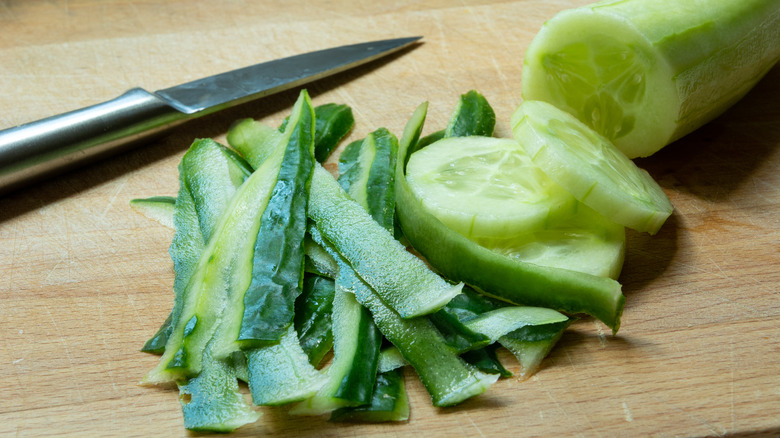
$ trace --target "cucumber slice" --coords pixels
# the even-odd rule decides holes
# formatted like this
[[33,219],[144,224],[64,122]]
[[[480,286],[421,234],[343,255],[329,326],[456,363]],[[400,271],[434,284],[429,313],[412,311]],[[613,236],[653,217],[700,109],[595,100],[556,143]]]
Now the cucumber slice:
[[654,234],[671,214],[673,207],[660,187],[647,172],[639,168],[606,139],[569,114],[544,101],[524,101],[512,116],[513,137],[524,147],[531,158],[551,179],[567,190],[578,200],[597,211],[612,221],[636,230]]
[[469,238],[514,236],[542,227],[552,218],[573,210],[574,198],[544,174],[515,140],[476,136],[444,138],[412,154],[407,165],[407,181],[414,194],[420,201],[424,209],[438,218],[452,229]]
[[603,216],[582,203],[578,203],[576,213],[553,224],[549,227],[511,238],[495,239],[475,239],[475,243],[509,257],[543,266],[556,267],[615,279],[619,277],[624,262],[626,237],[624,227],[608,220]]
[[630,158],[647,156],[715,118],[745,94],[780,59],[780,3],[776,0],[699,0],[695,2],[682,2],[675,0],[610,0],[562,12],[546,22],[525,53],[522,81],[523,99],[548,101],[572,114],[609,139]]

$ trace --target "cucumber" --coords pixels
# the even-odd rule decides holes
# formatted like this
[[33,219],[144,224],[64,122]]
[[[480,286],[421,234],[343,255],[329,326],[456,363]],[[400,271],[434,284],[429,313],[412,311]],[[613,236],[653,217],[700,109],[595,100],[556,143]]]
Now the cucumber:
[[655,180],[614,147],[611,142],[569,114],[546,102],[540,101],[524,101],[512,115],[512,126],[514,137],[524,148],[533,161],[554,181],[572,194],[576,199],[600,213],[611,221],[639,231],[645,231],[651,234],[656,233],[673,211],[670,201]]
[[516,260],[483,247],[450,229],[435,217],[423,209],[407,183],[403,164],[408,151],[413,148],[420,136],[427,111],[427,103],[423,103],[416,110],[405,127],[399,145],[399,155],[396,176],[397,214],[404,233],[413,246],[442,274],[454,281],[461,281],[476,287],[482,291],[519,305],[551,308],[566,313],[586,313],[597,317],[616,332],[619,328],[621,315],[625,300],[619,283],[615,280],[565,269],[546,267]]
[[568,192],[555,183],[536,165],[515,140],[488,137],[470,136],[444,138],[412,154],[406,168],[407,182],[415,197],[420,200],[422,207],[457,232],[469,238],[494,237],[511,237],[541,228],[556,217],[574,212],[575,200]]
[[570,113],[609,139],[630,158],[648,156],[718,116],[749,91],[780,58],[780,3],[776,0],[616,0],[606,0],[591,5],[563,11],[545,23],[525,53],[522,77],[522,95],[525,100],[541,100],[549,102]]

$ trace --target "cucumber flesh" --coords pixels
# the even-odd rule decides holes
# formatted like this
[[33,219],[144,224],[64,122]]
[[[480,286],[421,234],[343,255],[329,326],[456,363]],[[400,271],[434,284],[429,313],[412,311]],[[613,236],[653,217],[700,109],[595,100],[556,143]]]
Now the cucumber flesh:
[[622,269],[625,255],[626,234],[623,226],[610,221],[582,203],[578,203],[576,213],[551,223],[548,227],[515,237],[493,239],[485,238],[473,240],[478,244],[506,256],[538,265],[568,269],[589,274],[617,279]]
[[615,147],[611,142],[569,114],[546,102],[540,101],[524,101],[512,116],[512,126],[514,137],[524,148],[533,161],[554,181],[572,194],[576,199],[600,213],[611,221],[639,231],[644,231],[654,234],[671,214],[673,207],[656,181],[646,172],[638,167]]
[[423,208],[438,218],[452,229],[469,238],[514,236],[542,227],[556,216],[570,214],[575,204],[574,198],[546,175],[514,140],[475,136],[445,138],[417,151],[411,155],[406,168],[408,184],[414,194],[421,202]]
[[718,116],[751,89],[780,58],[780,3],[776,0],[701,0],[686,2],[671,0],[606,0],[590,5],[563,11],[546,22],[527,49],[523,65],[522,92],[524,100],[545,100],[570,113],[609,139],[630,158],[648,156]]

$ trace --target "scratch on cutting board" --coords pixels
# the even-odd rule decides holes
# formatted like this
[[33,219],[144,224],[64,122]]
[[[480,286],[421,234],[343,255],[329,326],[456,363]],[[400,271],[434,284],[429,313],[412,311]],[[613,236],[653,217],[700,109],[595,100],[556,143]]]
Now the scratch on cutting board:
[[100,216],[101,220],[105,219],[108,213],[113,207],[115,203],[118,198],[119,193],[121,193],[127,183],[128,177],[123,175],[119,181],[116,188],[109,199],[105,208]]
[[633,421],[633,416],[626,402],[624,401],[623,400],[622,405],[625,415],[625,419],[628,423]]
[[[59,335],[59,340],[61,345],[61,349],[68,361],[70,371],[71,371],[74,383],[79,381],[77,373],[75,369],[74,363],[69,350],[67,341],[65,339],[63,335]],[[56,319],[48,306],[44,306],[47,313],[56,333],[63,333],[58,326]],[[74,388],[78,397],[78,401],[83,404],[84,398],[81,385],[75,385]]]
[[726,431],[711,424],[707,421],[693,414],[687,412],[683,409],[665,399],[663,399],[648,392],[648,395],[663,404],[685,415],[689,418],[697,422],[706,428],[711,432],[717,436],[726,436]]
[[480,437],[485,437],[485,436],[479,427],[473,420],[469,414],[467,412],[466,417],[467,417],[469,421],[477,431]]

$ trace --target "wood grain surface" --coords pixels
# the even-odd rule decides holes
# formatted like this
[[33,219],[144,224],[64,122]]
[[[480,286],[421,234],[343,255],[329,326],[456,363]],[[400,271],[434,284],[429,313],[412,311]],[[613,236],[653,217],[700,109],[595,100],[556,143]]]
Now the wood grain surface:
[[[780,434],[780,185],[780,68],[775,67],[746,98],[712,123],[638,164],[658,179],[675,206],[675,212],[656,237],[630,232],[622,282],[628,300],[619,334],[613,337],[602,324],[587,318],[574,324],[532,379],[504,378],[483,395],[454,408],[436,409],[412,372],[407,373],[411,404],[411,420],[397,425],[336,425],[319,418],[292,418],[284,408],[263,408],[261,421],[238,430],[234,436],[449,436],[776,436]],[[412,111],[422,101],[430,101],[428,131],[443,127],[459,95],[473,88],[482,92],[496,109],[498,136],[510,136],[509,117],[520,102],[520,75],[524,51],[543,22],[562,9],[583,4],[586,0],[381,1],[315,0],[260,1],[234,0],[187,1],[179,0],[0,0],[0,129],[109,99],[134,86],[154,90],[249,64],[316,49],[383,38],[422,35],[424,42],[409,51],[307,86],[315,103],[338,102],[352,105],[356,116],[355,139],[381,126],[399,134]],[[178,161],[194,138],[222,138],[233,119],[249,117],[277,124],[289,110],[298,92],[294,90],[203,118],[145,146],[0,198],[0,436],[186,436],[176,390],[137,386],[158,358],[138,351],[168,313],[171,304],[172,268],[167,252],[172,231],[133,212],[127,204],[132,198],[176,194]],[[509,370],[518,371],[517,364],[504,354]]]

